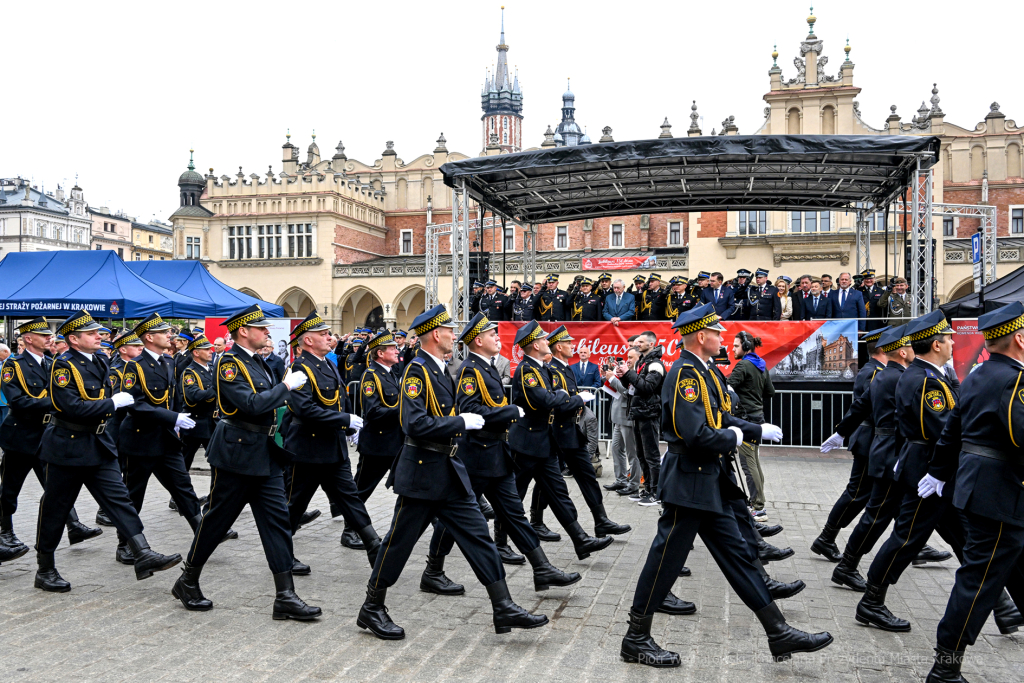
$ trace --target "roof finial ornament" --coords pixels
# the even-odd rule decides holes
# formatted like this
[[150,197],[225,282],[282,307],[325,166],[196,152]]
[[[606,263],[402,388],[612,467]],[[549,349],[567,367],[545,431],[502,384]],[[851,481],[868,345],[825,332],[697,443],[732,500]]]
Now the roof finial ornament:
[[777,50],[777,45],[776,43],[773,47],[773,51],[772,55],[773,61],[773,67],[777,67],[777,58],[779,54]]
[[846,55],[846,60],[845,58],[846,63],[851,61],[849,55],[850,55],[851,47],[849,43],[849,38],[846,39],[846,44],[844,48],[844,51]]
[[[194,170],[195,168],[193,160],[193,155],[194,151],[195,150],[190,148],[190,160],[188,166],[188,170]],[[77,183],[77,175],[76,177],[76,185]]]
[[810,14],[807,18],[807,22],[809,25],[809,37],[814,36],[814,25],[816,21],[813,11],[813,5],[810,8]]
[[931,107],[930,112],[931,116],[935,116],[944,115],[939,105],[940,101],[938,93],[937,83],[933,83],[933,87],[931,91],[932,95],[930,99]]
[[691,112],[689,116],[691,120],[691,123],[688,132],[693,133],[700,133],[700,127],[698,123],[699,117],[695,100],[694,99],[691,108]]
[[666,116],[663,123],[660,127],[661,131],[659,138],[672,138],[673,136],[671,132],[671,125]]
[[315,129],[313,129],[312,136],[312,138],[315,142],[316,136]]
[[287,142],[290,142],[290,128],[288,128],[287,131],[286,136]]

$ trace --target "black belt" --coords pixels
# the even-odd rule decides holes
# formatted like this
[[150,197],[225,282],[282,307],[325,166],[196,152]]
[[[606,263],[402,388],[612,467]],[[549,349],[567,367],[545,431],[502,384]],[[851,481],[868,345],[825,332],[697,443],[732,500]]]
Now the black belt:
[[1011,461],[1010,454],[997,449],[966,442],[962,444],[962,451],[968,453],[1000,461]]
[[507,430],[502,432],[494,432],[486,430],[481,430],[481,434],[491,438],[499,440],[499,441],[508,442],[508,434]]
[[[85,425],[66,421],[57,417],[53,416],[48,420],[56,426],[61,427],[72,431],[93,433],[97,435],[101,435],[105,432],[106,422],[101,422],[97,425]],[[44,423],[46,422],[44,417]]]
[[417,439],[412,437],[406,436],[404,440],[404,444],[445,454],[451,457],[455,456],[458,446],[457,444],[445,444]]
[[263,434],[272,437],[277,433],[277,425],[266,426],[256,425],[231,418],[222,418],[221,422],[227,425],[248,431]]
[[875,428],[875,435],[880,436],[894,436],[896,432],[895,428]]

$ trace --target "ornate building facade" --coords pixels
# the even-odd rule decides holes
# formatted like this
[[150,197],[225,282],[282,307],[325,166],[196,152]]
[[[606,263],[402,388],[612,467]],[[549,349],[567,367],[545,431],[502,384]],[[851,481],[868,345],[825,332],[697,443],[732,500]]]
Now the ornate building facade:
[[67,197],[60,185],[53,194],[31,185],[30,181],[20,178],[0,179],[0,258],[11,252],[19,252],[90,249],[91,221],[82,189],[76,184]]

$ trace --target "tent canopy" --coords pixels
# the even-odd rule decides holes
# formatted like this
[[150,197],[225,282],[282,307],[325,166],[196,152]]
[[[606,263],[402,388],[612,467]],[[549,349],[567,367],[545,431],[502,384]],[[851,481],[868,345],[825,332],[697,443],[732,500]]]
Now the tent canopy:
[[8,253],[0,263],[0,311],[6,317],[65,316],[83,309],[98,318],[141,318],[155,312],[168,317],[202,318],[211,313],[211,306],[204,302],[151,283],[132,272],[113,251],[104,250]]
[[919,160],[922,168],[929,168],[939,159],[940,139],[926,136],[873,136],[760,135],[754,136],[707,136],[592,144],[469,159],[445,164],[441,168],[445,183],[453,188],[465,180],[469,194],[486,207],[524,224],[609,216],[654,213],[753,209],[778,210],[848,209],[863,201],[882,207],[904,192]]
[[973,293],[941,305],[941,309],[947,318],[974,318],[983,313],[992,311],[1015,301],[1024,302],[1024,265],[992,283],[984,288],[984,306],[981,302],[981,298],[978,293]]
[[286,317],[282,307],[242,293],[228,286],[212,276],[199,261],[187,260],[153,261],[133,261],[125,263],[129,268],[142,278],[171,290],[202,301],[212,306],[215,312],[206,314],[211,316],[227,316],[255,304],[259,304],[266,316],[274,318]]

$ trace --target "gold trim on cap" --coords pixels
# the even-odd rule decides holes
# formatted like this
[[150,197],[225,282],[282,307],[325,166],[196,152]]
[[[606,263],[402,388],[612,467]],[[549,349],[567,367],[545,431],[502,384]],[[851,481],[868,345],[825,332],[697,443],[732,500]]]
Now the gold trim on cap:
[[982,331],[985,340],[990,340],[1010,334],[1024,328],[1024,316],[1020,316],[1010,321],[1002,324]]

